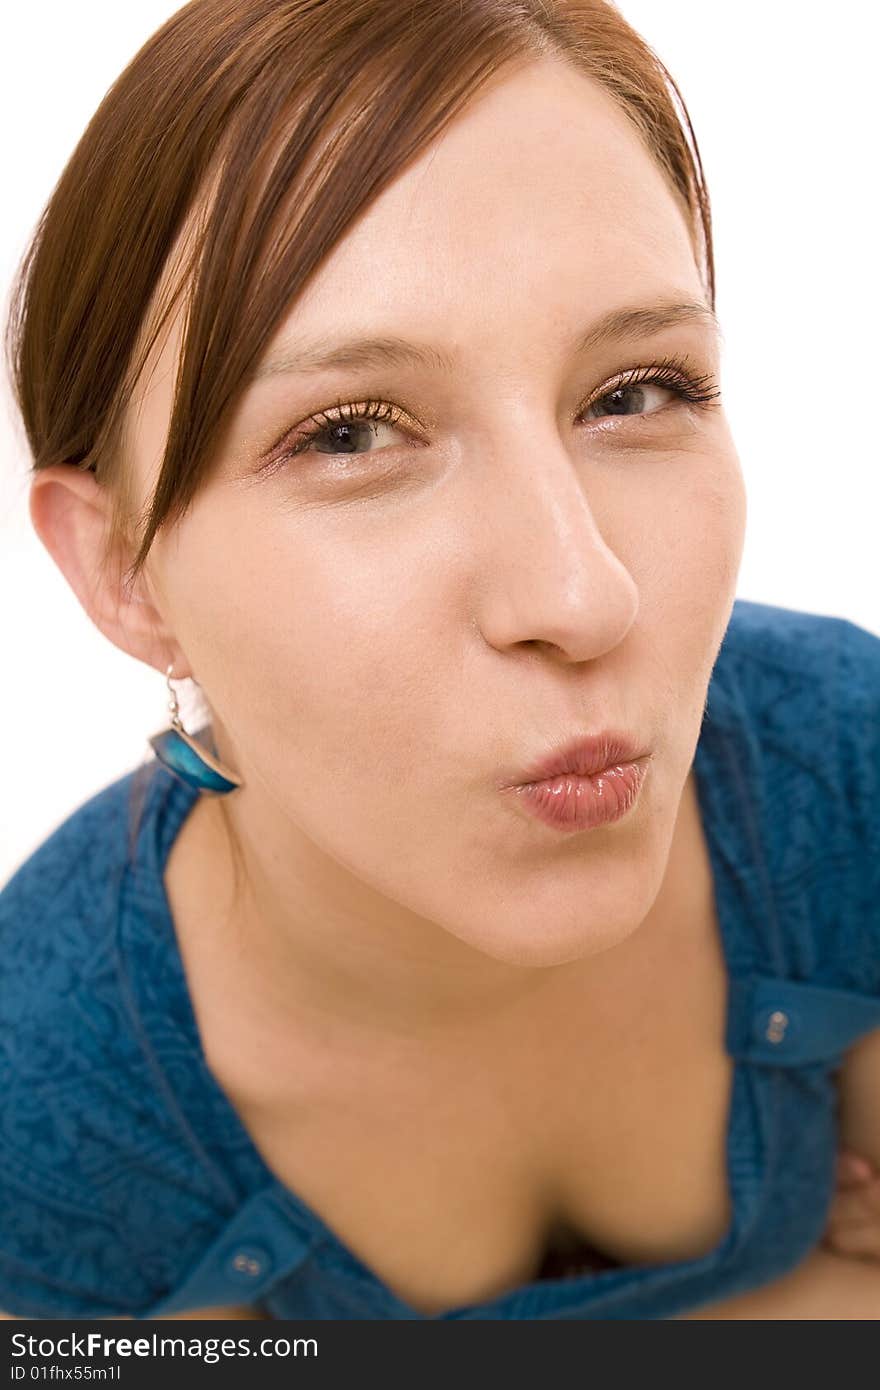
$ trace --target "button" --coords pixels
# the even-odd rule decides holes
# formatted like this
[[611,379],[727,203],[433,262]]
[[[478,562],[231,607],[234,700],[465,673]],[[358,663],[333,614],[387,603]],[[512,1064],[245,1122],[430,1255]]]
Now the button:
[[248,1244],[235,1247],[227,1256],[225,1263],[225,1272],[232,1281],[240,1285],[251,1285],[273,1269],[273,1261],[269,1251],[261,1244]]
[[776,1009],[764,1015],[764,1036],[766,1040],[774,1044],[779,1044],[784,1040],[789,1023],[789,1017],[784,1011]]

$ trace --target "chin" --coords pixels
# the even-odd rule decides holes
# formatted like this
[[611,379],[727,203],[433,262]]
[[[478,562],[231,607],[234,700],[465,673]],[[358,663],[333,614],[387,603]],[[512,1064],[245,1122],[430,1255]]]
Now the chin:
[[470,939],[467,943],[474,949],[502,964],[535,969],[558,967],[599,956],[621,944],[638,930],[645,914],[612,925],[598,914],[591,928],[589,911],[581,910],[578,921],[550,928],[546,920],[531,920],[518,934],[511,931],[509,922],[504,934],[492,938]]

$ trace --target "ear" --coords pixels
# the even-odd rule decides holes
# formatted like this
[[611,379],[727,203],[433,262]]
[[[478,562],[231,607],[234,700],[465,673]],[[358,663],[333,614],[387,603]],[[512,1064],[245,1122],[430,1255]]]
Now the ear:
[[33,474],[29,502],[30,517],[37,535],[68,582],[91,620],[114,645],[164,674],[170,661],[174,663],[174,680],[192,674],[185,657],[166,622],[144,570],[130,590],[123,584],[126,567],[135,556],[120,543],[105,562],[105,550],[112,520],[112,499],[106,486],[98,484],[93,473],[64,463],[38,470]]

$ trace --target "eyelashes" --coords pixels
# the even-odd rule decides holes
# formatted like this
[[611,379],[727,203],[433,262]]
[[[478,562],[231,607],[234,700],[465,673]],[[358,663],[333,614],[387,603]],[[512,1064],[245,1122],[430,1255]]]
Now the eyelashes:
[[[298,433],[285,450],[285,456],[289,458],[301,453],[312,441],[324,431],[331,433],[341,427],[349,427],[356,422],[361,421],[390,423],[395,426],[408,418],[404,411],[388,402],[370,400],[356,405],[338,401],[332,412],[318,411],[304,427],[298,427]],[[337,438],[336,443],[345,442]]]
[[[706,405],[719,398],[721,394],[711,373],[697,375],[688,357],[670,356],[658,363],[632,369],[604,387],[593,404],[608,398],[622,390],[631,389],[639,385],[656,384],[671,390],[682,400],[695,405]],[[588,403],[587,410],[593,406]]]
[[[337,446],[357,444],[357,427],[361,422],[373,428],[378,422],[397,427],[411,421],[406,411],[387,401],[369,399],[358,403],[346,402],[340,399],[333,406],[317,412],[305,422],[286,434],[270,452],[266,465],[274,471],[303,453],[324,434]],[[644,386],[656,385],[668,390],[676,397],[676,402],[707,410],[722,395],[711,373],[698,373],[687,356],[672,355],[650,364],[631,369],[607,381],[598,393],[579,409],[576,419],[582,421],[586,413],[596,406]],[[320,451],[324,458],[365,457],[376,451],[359,452],[353,446],[338,453]],[[641,421],[665,413],[668,407],[661,407],[659,411],[650,411],[643,414],[612,414],[615,419]]]

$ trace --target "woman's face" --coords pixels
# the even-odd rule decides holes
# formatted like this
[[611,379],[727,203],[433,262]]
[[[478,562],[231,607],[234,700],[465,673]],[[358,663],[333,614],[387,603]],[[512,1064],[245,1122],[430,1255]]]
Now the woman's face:
[[[213,708],[218,749],[246,784],[223,802],[264,906],[307,928],[348,930],[425,959],[473,959],[472,951],[511,965],[548,965],[583,958],[622,940],[644,920],[663,879],[680,799],[694,756],[712,667],[731,613],[745,525],[745,496],[737,455],[721,407],[687,404],[665,382],[611,396],[620,375],[677,357],[718,386],[719,343],[709,315],[690,315],[655,332],[647,315],[589,348],[579,344],[611,311],[705,300],[684,219],[662,175],[624,116],[601,89],[568,66],[548,58],[495,82],[368,210],[331,255],[278,329],[230,427],[213,474],[180,524],[159,536],[148,562],[150,592],[164,622],[177,677],[191,672]],[[565,835],[526,815],[498,786],[565,739],[610,728],[625,730],[654,755],[638,804],[621,822]],[[132,441],[141,499],[154,481],[170,416],[175,335],[143,395]],[[423,349],[421,359],[371,357],[309,371],[291,364],[310,345],[393,337]],[[280,462],[279,438],[293,446],[322,409],[333,415],[340,400],[348,414],[372,402],[379,416],[334,433],[326,421],[302,451]]]

